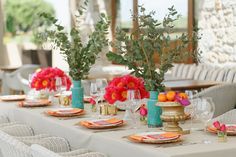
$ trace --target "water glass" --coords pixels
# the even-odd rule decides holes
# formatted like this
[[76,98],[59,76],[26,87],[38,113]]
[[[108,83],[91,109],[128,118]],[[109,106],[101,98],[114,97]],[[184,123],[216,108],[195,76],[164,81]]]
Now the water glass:
[[185,92],[188,96],[188,97],[190,100],[194,98],[194,94],[195,95],[199,92],[196,90],[185,90]]
[[[215,105],[211,97],[203,97],[205,98],[201,98],[201,103],[198,103],[196,107],[196,115],[197,119],[201,120],[204,124],[204,127],[205,129],[209,121],[213,118],[215,110]],[[211,141],[207,140],[203,140],[203,143],[206,144],[211,143]]]
[[99,111],[98,102],[100,98],[99,99],[100,95],[100,94],[98,90],[97,85],[96,83],[92,82],[90,88],[90,96],[95,100],[95,104],[94,109],[95,107],[95,114],[96,112],[95,116],[96,116],[100,113],[99,112],[98,109]]
[[108,85],[107,80],[108,79],[102,78],[100,79],[96,79],[96,83],[98,91],[99,91],[100,97],[100,99],[101,103],[104,99],[103,96],[104,98],[105,90],[106,86]]
[[140,122],[139,119],[140,116],[138,110],[140,108],[141,102],[141,96],[139,90],[128,90],[127,93],[127,99],[130,106],[129,109],[131,114],[130,116],[133,126],[133,128],[136,128],[134,129],[138,128],[138,123]]

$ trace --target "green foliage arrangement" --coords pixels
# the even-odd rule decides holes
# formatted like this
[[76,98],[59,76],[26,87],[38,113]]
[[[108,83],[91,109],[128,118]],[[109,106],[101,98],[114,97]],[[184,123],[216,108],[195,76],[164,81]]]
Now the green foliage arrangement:
[[[79,26],[79,22],[77,26],[72,28],[69,34],[68,34],[62,25],[58,24],[58,20],[46,13],[42,13],[41,16],[51,23],[54,29],[47,30],[45,33],[37,35],[42,39],[44,38],[49,41],[50,41],[54,44],[54,48],[58,48],[64,56],[66,61],[69,65],[69,74],[73,80],[81,80],[87,77],[91,68],[91,67],[95,62],[99,53],[106,46],[108,46],[108,41],[106,37],[108,33],[109,21],[105,14],[100,14],[100,19],[95,25],[94,31],[90,34],[89,39],[87,43],[82,43],[81,38],[81,34],[78,28]],[[87,5],[87,1],[85,1],[84,4],[79,11],[80,17],[84,13],[85,7]]]
[[[169,12],[164,18],[161,22],[152,17],[156,14],[153,11],[147,14],[144,7],[140,6],[140,10],[141,14],[136,17],[133,17],[134,19],[139,21],[139,28],[129,35],[120,29],[118,27],[116,34],[116,38],[115,43],[112,43],[112,45],[115,49],[115,53],[111,52],[107,53],[107,56],[110,61],[128,66],[129,69],[133,70],[133,74],[138,77],[142,77],[145,82],[146,89],[150,91],[158,91],[160,92],[164,90],[164,86],[163,83],[164,79],[164,75],[169,69],[173,67],[173,62],[181,61],[190,57],[191,54],[194,59],[196,59],[200,56],[197,49],[194,53],[188,51],[189,44],[194,44],[199,38],[195,30],[192,35],[192,39],[189,39],[188,35],[185,33],[179,36],[176,36],[175,41],[171,40],[170,35],[173,31],[174,27],[173,22],[179,19],[180,17],[174,7],[168,8]],[[158,65],[155,64],[154,57],[153,57],[155,53],[159,58],[159,61]],[[175,42],[177,46],[175,47],[171,46],[171,42]]]
[[48,3],[43,0],[6,0],[5,3],[4,7],[5,11],[5,15],[6,31],[10,33],[14,36],[18,33],[24,33],[32,31],[35,28],[39,27],[44,24],[42,20],[38,18],[38,13],[42,12],[46,12],[52,16],[54,16],[55,13],[53,7]]

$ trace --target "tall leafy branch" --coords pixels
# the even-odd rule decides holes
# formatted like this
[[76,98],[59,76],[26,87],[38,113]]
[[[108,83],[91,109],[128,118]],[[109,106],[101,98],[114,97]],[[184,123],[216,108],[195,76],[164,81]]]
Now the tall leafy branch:
[[[168,13],[161,22],[155,19],[154,18],[155,12],[151,12],[147,14],[144,7],[140,6],[140,15],[136,16],[133,16],[134,20],[139,20],[139,27],[129,35],[119,28],[117,28],[115,42],[110,44],[115,48],[115,52],[109,52],[107,55],[108,59],[111,61],[128,66],[129,69],[133,70],[133,74],[144,79],[147,90],[162,91],[165,89],[163,83],[164,79],[164,75],[169,69],[173,67],[173,63],[181,61],[190,57],[190,56],[196,60],[199,56],[199,51],[195,51],[194,53],[190,52],[188,48],[189,44],[194,44],[199,38],[197,32],[194,31],[191,40],[186,32],[181,34],[183,35],[178,36],[173,40],[171,40],[171,33],[173,33],[174,27],[174,23],[180,17],[174,7],[168,8],[169,12]],[[154,55],[158,56],[159,60],[158,64],[155,63]],[[175,43],[173,47],[173,42]]]
[[[40,39],[45,39],[53,43],[53,48],[58,48],[63,55],[66,61],[69,65],[69,73],[73,80],[80,80],[86,78],[89,73],[89,71],[97,58],[99,53],[101,52],[104,47],[108,46],[108,41],[106,37],[108,33],[109,21],[105,14],[100,14],[100,19],[95,25],[94,30],[89,36],[88,42],[83,43],[81,39],[81,33],[79,29],[80,23],[77,24],[77,27],[72,28],[69,34],[66,31],[64,27],[59,24],[57,19],[50,15],[45,13],[39,15],[49,22],[53,27],[45,32],[37,35]],[[85,6],[81,6],[81,7],[78,11],[80,15],[76,17],[78,18],[83,15],[85,8],[86,10],[87,2],[86,0],[84,3]],[[78,19],[77,22],[81,22]]]

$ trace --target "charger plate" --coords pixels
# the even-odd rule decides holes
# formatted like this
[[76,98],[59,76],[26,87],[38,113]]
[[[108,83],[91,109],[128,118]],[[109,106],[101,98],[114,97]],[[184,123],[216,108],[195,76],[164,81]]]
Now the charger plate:
[[18,106],[21,107],[43,107],[51,105],[51,102],[49,100],[45,99],[41,99],[39,100],[32,100],[22,101],[18,103]]
[[3,101],[20,101],[25,100],[26,96],[24,95],[4,95],[6,96],[1,96],[0,99]]
[[116,118],[113,118],[109,119],[97,119],[91,120],[81,121],[75,125],[80,125],[87,128],[92,129],[106,129],[118,127],[122,126],[126,123],[124,121]]
[[81,116],[85,114],[85,110],[81,109],[69,108],[59,108],[57,109],[53,109],[45,111],[45,114],[56,117],[70,117]]
[[181,134],[176,133],[164,132],[143,132],[145,133],[140,133],[131,135],[127,137],[128,139],[129,140],[133,142],[139,143],[156,144],[172,143],[181,141]]

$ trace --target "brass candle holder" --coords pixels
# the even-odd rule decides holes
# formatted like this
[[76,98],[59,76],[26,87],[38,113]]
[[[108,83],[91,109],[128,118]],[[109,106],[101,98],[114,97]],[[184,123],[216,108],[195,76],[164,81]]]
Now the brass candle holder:
[[176,102],[158,102],[156,105],[161,107],[162,108],[162,112],[161,119],[165,122],[163,126],[163,129],[168,132],[174,132],[183,133],[183,129],[179,126],[179,121],[182,121],[187,119],[187,115],[184,112],[184,108],[180,103]]
[[114,105],[112,105],[104,103],[104,105],[103,103],[100,107],[100,114],[103,115],[116,115],[117,113],[117,107]]

